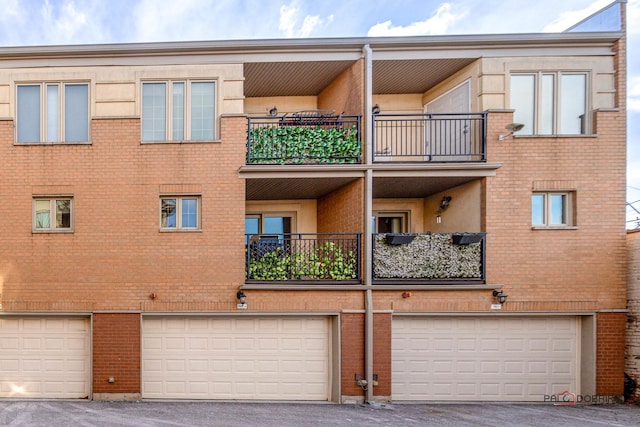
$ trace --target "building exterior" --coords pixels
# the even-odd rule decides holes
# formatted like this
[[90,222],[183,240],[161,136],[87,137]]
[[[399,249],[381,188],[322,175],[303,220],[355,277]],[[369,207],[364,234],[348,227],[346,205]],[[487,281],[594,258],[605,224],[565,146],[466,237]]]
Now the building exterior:
[[625,2],[618,1],[572,31],[556,34],[541,34],[242,41],[0,48],[0,146],[3,162],[0,191],[6,206],[0,219],[3,238],[0,260],[0,397],[123,399],[217,399],[349,401],[542,401],[565,391],[585,395],[622,396],[626,309],[625,194],[626,111]]
[[640,390],[637,385],[640,381],[640,323],[639,319],[640,313],[640,229],[627,231],[628,280],[627,301],[627,306],[629,311],[628,316],[626,334],[625,372],[636,384],[635,392],[632,396],[636,401],[640,395]]

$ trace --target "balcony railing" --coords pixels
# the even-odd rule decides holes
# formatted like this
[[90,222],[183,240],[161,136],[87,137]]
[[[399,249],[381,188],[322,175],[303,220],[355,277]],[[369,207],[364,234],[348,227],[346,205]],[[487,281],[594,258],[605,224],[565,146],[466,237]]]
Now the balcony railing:
[[360,116],[350,115],[338,115],[321,110],[306,111],[280,117],[248,117],[247,122],[248,129],[247,152],[247,164],[289,164],[360,163],[361,156],[360,125]]
[[373,132],[374,161],[379,162],[389,161],[406,162],[482,162],[486,161],[486,113],[444,113],[442,114],[384,114],[374,115]]
[[383,283],[411,282],[415,283],[434,282],[446,283],[473,282],[483,283],[485,279],[485,233],[419,233],[417,234],[374,234],[373,241],[373,275],[374,283]]
[[360,283],[360,233],[330,233],[308,234],[297,233],[293,234],[246,234],[246,278],[248,282],[253,281],[344,281]]

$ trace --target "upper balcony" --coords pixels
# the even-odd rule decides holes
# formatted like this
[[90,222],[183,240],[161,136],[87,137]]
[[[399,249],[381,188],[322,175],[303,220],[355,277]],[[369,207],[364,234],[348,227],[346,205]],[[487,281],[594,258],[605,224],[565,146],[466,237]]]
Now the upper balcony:
[[486,113],[428,113],[426,114],[374,114],[373,131],[372,135],[374,151],[373,162],[486,162]]
[[332,110],[308,110],[278,117],[271,116],[261,117],[247,117],[247,164],[336,164],[361,163],[361,147],[360,116],[354,115],[338,115]]

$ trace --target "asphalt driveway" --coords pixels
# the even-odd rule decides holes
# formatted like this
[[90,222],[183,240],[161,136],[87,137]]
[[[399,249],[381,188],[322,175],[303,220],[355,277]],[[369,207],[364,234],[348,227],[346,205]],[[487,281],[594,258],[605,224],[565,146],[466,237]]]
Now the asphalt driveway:
[[63,401],[0,401],[0,426],[85,426],[250,426],[395,426],[502,426],[640,426],[640,406],[626,404],[582,406],[554,406],[550,404],[410,404],[339,405],[331,404],[205,402],[135,402]]

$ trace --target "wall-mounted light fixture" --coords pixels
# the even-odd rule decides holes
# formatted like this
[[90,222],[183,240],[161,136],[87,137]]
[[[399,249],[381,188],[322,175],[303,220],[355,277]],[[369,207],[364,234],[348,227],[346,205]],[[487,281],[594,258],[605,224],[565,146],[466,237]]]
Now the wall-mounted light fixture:
[[278,113],[278,110],[276,106],[274,104],[274,107],[270,109],[269,110],[269,116],[276,117]]
[[524,124],[518,123],[511,123],[507,125],[506,124],[505,129],[509,131],[507,134],[501,134],[498,139],[501,141],[512,135],[516,132],[520,131],[524,128]]
[[245,304],[247,299],[246,294],[242,291],[241,290],[237,292],[236,296],[240,303],[241,304]]
[[504,304],[506,302],[508,295],[507,295],[501,290],[493,290],[493,296],[500,304]]
[[380,114],[381,110],[378,104],[375,104],[372,108],[372,114],[375,115]]
[[439,208],[437,212],[436,221],[439,225],[442,221],[442,217],[441,216],[442,212],[448,208],[453,197],[449,196],[444,196],[441,200],[439,206]]

